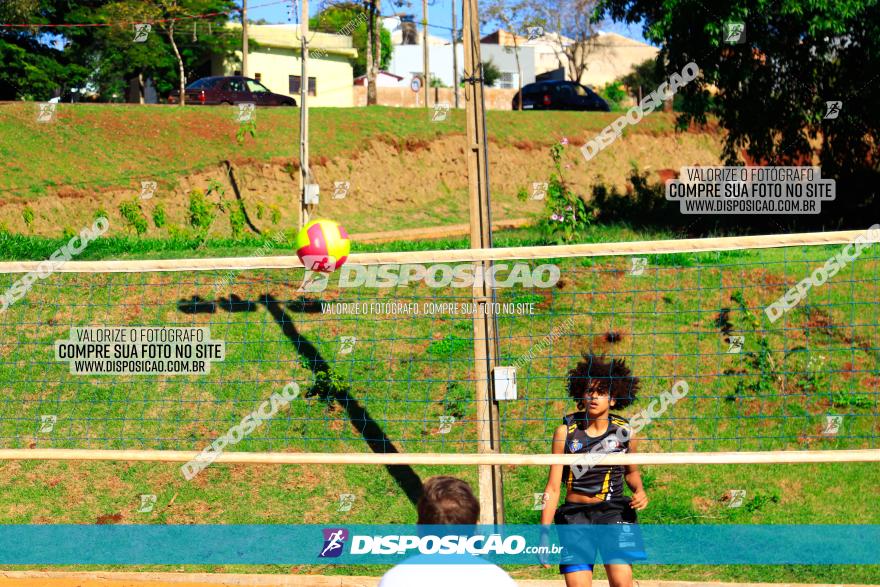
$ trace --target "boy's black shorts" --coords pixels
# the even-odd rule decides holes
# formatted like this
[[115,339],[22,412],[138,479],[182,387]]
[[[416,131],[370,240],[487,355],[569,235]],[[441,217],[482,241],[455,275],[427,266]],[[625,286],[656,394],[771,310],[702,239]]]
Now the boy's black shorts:
[[642,538],[637,526],[637,513],[630,505],[630,497],[625,497],[617,500],[586,504],[568,502],[557,508],[554,518],[555,525],[564,526],[593,525],[614,525],[613,531],[601,532],[599,540],[591,540],[589,535],[574,531],[568,535],[564,529],[559,530],[563,548],[560,567],[565,567],[586,565],[593,566],[597,552],[601,553],[603,564],[630,564],[636,560],[646,559]]

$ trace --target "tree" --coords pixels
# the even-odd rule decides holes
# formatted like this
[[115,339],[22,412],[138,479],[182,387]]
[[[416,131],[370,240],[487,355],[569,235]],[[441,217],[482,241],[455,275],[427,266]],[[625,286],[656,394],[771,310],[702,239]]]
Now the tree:
[[93,23],[111,26],[74,27],[64,31],[68,42],[64,52],[74,56],[90,70],[88,84],[104,99],[125,93],[130,80],[138,80],[139,93],[143,101],[143,88],[145,78],[157,79],[171,75],[173,64],[167,46],[155,32],[148,34],[144,42],[133,42],[135,34],[133,25],[123,25],[115,23],[143,22],[155,17],[155,13],[147,13],[144,9],[144,3],[130,0],[107,3],[97,2],[77,2],[64,21],[70,23]]
[[[55,29],[7,27],[0,27],[0,62],[4,63],[0,71],[0,100],[43,100],[51,98],[57,90],[82,84],[89,71],[75,62],[54,42],[58,39],[44,33]],[[42,24],[58,22],[69,8],[67,0],[3,0],[0,4],[0,22],[12,24]]]
[[179,106],[185,106],[185,94],[186,78],[184,62],[174,37],[175,28],[177,24],[177,20],[188,15],[182,4],[183,0],[155,0],[161,18],[159,26],[165,33],[173,51],[177,62],[179,77],[178,83],[179,99]]
[[[161,30],[163,30],[173,51],[178,67],[178,75],[179,105],[185,105],[185,89],[187,77],[185,69],[185,61],[175,37],[175,31],[180,24],[180,29],[186,29],[188,24],[192,26],[194,42],[198,39],[197,34],[198,18],[192,18],[204,14],[209,14],[225,10],[232,12],[237,8],[231,0],[143,0],[145,5],[153,4],[156,12],[160,17],[158,23]],[[226,43],[206,30],[206,34],[201,41],[211,54],[222,48],[230,51],[238,42],[228,38]]]
[[[367,73],[366,61],[368,12],[362,4],[351,2],[344,2],[327,6],[310,19],[310,29],[327,33],[348,35],[352,36],[353,47],[358,50],[358,57],[352,62],[354,76],[358,77]],[[392,45],[390,33],[382,27],[381,32],[381,54],[379,64],[380,70],[389,67],[392,51]]]
[[[837,177],[837,199],[833,209],[841,213],[842,202],[853,222],[863,222],[867,211],[880,212],[880,113],[872,98],[880,72],[880,4],[873,0],[819,0],[807,4],[796,2],[776,4],[770,9],[755,9],[751,0],[730,0],[709,13],[695,9],[689,0],[603,0],[598,13],[629,22],[643,22],[646,38],[662,46],[660,57],[671,75],[693,60],[701,70],[697,79],[682,88],[681,125],[706,122],[708,113],[714,113],[726,131],[724,157],[732,165],[744,159],[778,165],[809,164],[814,154],[818,155],[822,166],[822,177]],[[744,42],[734,43],[722,39],[726,22],[744,23]],[[827,102],[840,100],[843,104],[837,118],[826,118]],[[709,86],[713,86],[716,94],[710,97]]]
[[[596,0],[491,0],[487,10],[488,20],[497,22],[514,33],[523,35],[529,27],[540,26],[544,32],[544,38],[551,41],[558,60],[565,67],[567,77],[573,81],[579,81],[588,67],[588,60],[593,48],[599,22],[596,18]],[[514,37],[515,47],[518,52],[517,39]]]
[[482,63],[482,74],[484,85],[487,87],[494,87],[495,84],[501,76],[501,72],[491,59],[488,61]]
[[[225,13],[235,12],[236,6],[232,0],[119,0],[109,3],[98,0],[78,0],[75,8],[67,16],[67,22],[112,24],[113,26],[72,28],[66,32],[70,43],[64,50],[75,56],[92,71],[89,82],[106,98],[110,95],[122,93],[129,80],[137,80],[142,101],[144,78],[152,78],[159,94],[168,94],[176,88],[179,92],[190,76],[206,72],[213,56],[228,57],[238,46],[238,37],[225,33],[224,25],[228,19]],[[151,31],[142,42],[134,42],[135,28],[131,22],[151,23]],[[221,13],[208,18],[190,18],[199,14]]]
[[534,17],[529,0],[490,0],[484,6],[482,24],[491,21],[500,23],[505,31],[510,32],[513,38],[513,51],[517,68],[519,104],[517,109],[522,110],[522,70],[519,51],[519,36],[526,34],[529,27],[534,26]]
[[661,62],[654,58],[646,60],[635,66],[631,72],[618,79],[622,83],[638,98],[638,93],[640,87],[644,93],[649,92],[658,87],[658,85],[667,79]]
[[539,25],[548,32],[547,37],[553,41],[555,53],[560,62],[565,64],[567,77],[572,81],[579,82],[588,68],[588,60],[593,49],[599,23],[596,17],[597,0],[529,0],[528,9],[531,13],[530,18],[534,25]]

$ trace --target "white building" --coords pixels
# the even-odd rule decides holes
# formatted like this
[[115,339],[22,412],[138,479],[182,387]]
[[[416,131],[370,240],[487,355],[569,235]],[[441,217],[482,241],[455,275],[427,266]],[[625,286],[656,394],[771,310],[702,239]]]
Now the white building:
[[[481,43],[481,55],[483,63],[491,61],[501,72],[501,79],[497,82],[495,87],[518,89],[518,77],[521,70],[523,85],[535,82],[535,62],[534,49],[530,47],[520,47],[519,52],[520,67],[518,70],[516,57],[513,48],[494,44]],[[388,72],[404,78],[401,85],[408,85],[414,76],[423,75],[423,51],[421,30],[417,36],[417,44],[402,44],[403,32],[397,19],[386,19],[384,24],[391,29],[392,40],[394,47]],[[430,74],[432,78],[439,78],[444,86],[453,86],[453,54],[451,41],[428,34],[428,41]],[[459,81],[464,75],[464,52],[462,44],[456,44]]]
[[[248,63],[249,77],[255,78],[273,92],[295,97],[299,94],[301,81],[301,49],[298,25],[252,25],[248,26],[250,38],[257,42],[249,47]],[[308,88],[311,106],[329,106],[350,107],[354,105],[352,92],[353,76],[352,60],[357,57],[357,50],[353,48],[351,36],[315,32],[310,32],[310,43]],[[216,56],[212,61],[212,75],[237,75],[240,69],[241,51],[237,51],[234,59],[222,59]],[[226,24],[230,35],[241,36],[241,25],[231,22]]]
[[[587,44],[587,68],[579,80],[581,84],[599,88],[633,71],[634,67],[647,60],[655,58],[660,49],[644,43],[615,33],[599,31]],[[531,40],[519,35],[516,40],[518,46],[530,48],[533,52],[535,76],[541,79],[569,79],[568,60],[563,51],[576,42],[572,39],[555,33],[547,33]],[[500,30],[481,38],[483,48],[489,43],[512,49],[514,44],[513,34]]]

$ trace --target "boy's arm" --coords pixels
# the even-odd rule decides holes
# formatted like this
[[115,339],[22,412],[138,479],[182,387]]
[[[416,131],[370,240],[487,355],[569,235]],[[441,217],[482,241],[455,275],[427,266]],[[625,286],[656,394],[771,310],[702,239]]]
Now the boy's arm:
[[[541,546],[549,546],[550,525],[554,519],[559,497],[563,465],[551,465],[548,480],[544,492],[544,504],[541,513]],[[564,448],[567,431],[566,425],[561,425],[555,430],[552,442],[552,454],[564,454]],[[547,555],[539,554],[539,560],[544,568],[549,568]]]
[[[559,498],[563,465],[551,465],[548,480],[544,490],[545,496],[544,506],[541,515],[541,525],[550,525],[553,521]],[[560,425],[554,432],[552,444],[552,454],[564,454],[564,448],[567,429],[566,425]]]
[[[625,465],[625,480],[628,486],[633,493],[630,505],[634,510],[643,510],[648,504],[648,499],[643,487],[641,476],[639,470],[638,465]],[[638,441],[632,437],[629,442],[629,453],[633,453],[637,452]]]

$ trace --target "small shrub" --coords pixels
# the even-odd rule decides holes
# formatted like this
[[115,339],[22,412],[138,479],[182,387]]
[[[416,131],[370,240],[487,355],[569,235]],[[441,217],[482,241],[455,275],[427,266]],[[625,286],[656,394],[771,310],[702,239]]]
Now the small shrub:
[[862,393],[856,393],[849,391],[834,391],[832,397],[832,405],[836,407],[849,408],[873,408],[874,402],[870,395]]
[[315,382],[306,393],[305,398],[317,396],[329,406],[334,400],[345,397],[349,394],[349,389],[346,381],[341,375],[334,371],[330,370],[323,370],[315,373]]
[[225,195],[225,189],[220,181],[215,179],[211,179],[208,183],[208,188],[206,192],[208,196],[215,193],[222,197]]
[[430,343],[427,349],[427,352],[434,355],[445,356],[451,355],[471,348],[473,344],[472,339],[460,337],[453,335],[448,335],[440,340],[435,340]]
[[171,240],[188,241],[197,237],[190,228],[178,226],[173,224],[168,224],[167,227],[168,233]]
[[[573,241],[588,230],[592,222],[593,211],[583,198],[575,194],[564,180],[562,169],[562,154],[566,145],[558,143],[551,147],[550,152],[556,169],[556,173],[551,174],[548,181],[545,199],[545,216],[538,223],[538,228],[545,237],[556,244],[561,244]],[[524,199],[525,193],[522,189],[518,195],[520,199]]]
[[248,121],[241,123],[236,133],[236,139],[239,145],[244,145],[245,137],[248,133],[253,138],[255,138],[257,134],[256,120],[252,118]]
[[736,302],[742,312],[743,320],[747,326],[746,331],[752,333],[748,342],[749,346],[758,350],[754,351],[750,350],[742,353],[747,357],[749,365],[756,371],[757,379],[746,386],[742,380],[738,381],[737,393],[739,394],[747,389],[754,396],[770,395],[775,393],[775,384],[777,380],[777,369],[770,344],[767,338],[761,334],[761,324],[759,318],[751,311],[745,298],[741,291],[736,291],[731,294],[730,299]]
[[263,204],[262,203],[258,203],[256,209],[256,216],[258,220],[262,220],[263,216],[264,216],[265,208]]
[[802,377],[801,383],[804,393],[811,395],[821,393],[828,389],[830,379],[826,365],[825,367],[826,357],[822,355],[814,355],[810,354],[809,358]]
[[277,225],[281,219],[281,212],[277,206],[273,206],[270,208],[271,216],[271,221],[273,225]]
[[96,210],[92,217],[93,220],[97,220],[100,218],[109,218],[109,214],[102,208],[98,208],[100,209]]
[[154,208],[152,213],[152,217],[154,224],[157,228],[162,228],[166,225],[167,221],[166,212],[164,206],[159,202]]
[[245,222],[246,222],[244,207],[242,203],[239,201],[230,205],[229,216],[230,225],[233,238],[239,239],[244,233]]
[[34,211],[29,207],[25,207],[22,212],[22,217],[28,229],[32,231],[33,224],[35,217]]
[[296,242],[296,238],[299,231],[295,226],[281,232],[281,236],[278,241],[284,244],[281,246],[292,246]]
[[128,201],[123,201],[119,206],[119,212],[128,227],[134,230],[138,236],[143,235],[147,230],[148,226],[147,219],[137,200],[135,199]]
[[470,396],[468,390],[460,386],[457,382],[454,381],[446,384],[446,393],[442,402],[443,414],[454,416],[457,420],[461,420],[465,418],[470,400]]
[[620,104],[627,96],[620,82],[613,82],[606,85],[599,93],[602,98],[607,102],[612,110],[618,109],[620,108]]
[[199,189],[193,189],[189,195],[189,223],[195,229],[207,231],[214,219],[214,212],[204,192]]
[[66,240],[68,240],[74,237],[76,233],[74,231],[70,226],[65,226],[63,229],[62,234],[62,238]]
[[744,506],[745,511],[752,513],[759,511],[766,505],[772,503],[776,504],[780,502],[780,497],[776,492],[768,494],[760,493],[751,498]]
[[661,184],[649,184],[647,172],[640,172],[633,164],[628,181],[632,186],[632,195],[620,192],[614,187],[608,188],[604,183],[593,186],[591,203],[596,211],[597,220],[604,223],[624,222],[637,226],[653,226],[660,225],[675,226],[681,223],[678,203],[665,200],[665,186]]
[[544,296],[534,293],[522,293],[520,294],[516,294],[511,298],[511,303],[528,304],[536,304],[544,302]]

